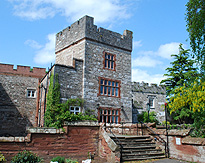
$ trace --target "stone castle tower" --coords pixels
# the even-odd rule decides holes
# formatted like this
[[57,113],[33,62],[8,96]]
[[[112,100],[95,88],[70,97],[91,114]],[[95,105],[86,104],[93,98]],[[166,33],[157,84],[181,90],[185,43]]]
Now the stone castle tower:
[[132,106],[131,83],[131,62],[132,40],[132,32],[127,30],[126,29],[122,35],[118,33],[103,28],[99,28],[93,23],[94,19],[88,16],[85,16],[67,28],[56,34],[56,46],[55,50],[56,58],[56,63],[53,69],[58,74],[61,87],[61,100],[63,101],[69,98],[83,98],[85,102],[84,108],[80,108],[82,113],[87,109],[93,110],[98,117],[100,122],[109,122],[132,121]]

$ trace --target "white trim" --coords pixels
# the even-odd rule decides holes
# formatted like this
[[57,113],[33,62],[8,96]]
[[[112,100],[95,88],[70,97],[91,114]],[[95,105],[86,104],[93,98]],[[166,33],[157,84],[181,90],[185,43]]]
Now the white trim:
[[81,107],[79,106],[70,106],[70,109],[69,107],[70,112],[76,114],[81,112]]

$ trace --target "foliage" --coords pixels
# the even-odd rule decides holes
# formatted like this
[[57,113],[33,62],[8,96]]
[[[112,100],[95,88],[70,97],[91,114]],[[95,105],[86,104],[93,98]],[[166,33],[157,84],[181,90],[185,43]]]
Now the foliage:
[[33,153],[29,151],[21,151],[23,152],[19,152],[17,155],[13,157],[11,163],[21,163],[19,162],[28,163],[35,163],[42,162],[42,159],[34,153]]
[[[202,74],[204,71],[205,73],[205,34],[205,1],[203,0],[189,0],[187,4],[186,5],[187,9],[186,10],[186,14],[187,30],[189,34],[190,42],[191,47],[193,52],[192,56],[195,57],[201,67]],[[204,77],[204,74],[203,75]]]
[[166,89],[167,88],[166,92],[168,97],[172,95],[174,91],[174,89],[178,87],[179,86],[183,86],[183,84],[190,85],[190,84],[198,75],[197,69],[193,66],[195,62],[194,60],[190,59],[189,58],[189,50],[185,50],[182,46],[182,44],[180,44],[179,47],[179,54],[174,54],[170,56],[174,57],[174,61],[172,62],[171,63],[172,67],[168,67],[166,70],[167,72],[168,73],[163,75],[168,77],[168,78],[164,80],[160,81],[162,85],[163,83],[167,85]]
[[56,157],[51,160],[52,162],[65,163],[78,163],[78,161],[77,160],[73,160],[69,158],[70,159],[65,159],[65,157],[58,156]]
[[56,157],[51,160],[52,162],[65,163],[65,158],[60,156],[58,156]]
[[3,154],[0,152],[0,163],[6,162],[6,160]]
[[192,112],[192,117],[194,120],[194,127],[196,132],[195,135],[198,136],[203,135],[204,134],[205,118],[205,81],[195,81],[195,82],[190,85],[192,86],[186,87],[188,86],[184,85],[175,89],[175,91],[173,95],[170,99],[170,103],[168,103],[168,107],[171,108],[171,113],[175,112],[182,109],[183,108],[189,108]]
[[[172,96],[177,92],[178,88],[179,88],[184,85],[187,87],[191,85],[191,84],[198,76],[199,75],[197,70],[194,66],[195,61],[191,59],[189,59],[189,50],[185,50],[182,46],[182,44],[180,44],[179,47],[179,54],[175,54],[171,56],[174,57],[174,61],[172,63],[171,61],[172,67],[167,68],[166,70],[168,73],[163,75],[169,77],[166,79],[161,81],[161,83],[165,83],[167,86],[166,88],[168,101],[169,101],[173,100]],[[182,123],[193,123],[192,111],[189,108],[189,106],[184,106],[177,110],[175,110],[171,116],[174,122],[181,124]],[[168,105],[168,107],[169,112],[171,108]]]
[[[148,122],[148,112],[143,111],[142,113],[138,115],[138,121],[141,122],[141,121],[144,122]],[[149,122],[155,122],[157,125],[159,122],[156,117],[156,113],[153,111],[149,113]]]
[[56,115],[55,114],[55,109],[57,109],[57,108],[60,103],[60,85],[58,81],[58,74],[55,74],[55,83],[54,80],[54,76],[52,73],[50,77],[50,82],[49,89],[47,95],[46,107],[45,120],[45,125],[48,126],[53,122]]
[[45,125],[49,127],[62,128],[63,126],[64,121],[69,121],[67,122],[75,121],[79,121],[88,120],[97,121],[97,119],[93,116],[95,115],[89,115],[80,113],[78,114],[74,114],[70,112],[70,106],[79,106],[82,108],[83,108],[84,100],[82,99],[76,98],[78,99],[69,99],[64,103],[60,103],[60,85],[58,82],[58,76],[56,73],[55,78],[55,84],[54,81],[54,75],[51,75],[50,79],[50,83],[48,92],[47,97],[47,104],[45,116]]
[[67,159],[66,158],[66,163],[78,163],[78,161],[77,160]]

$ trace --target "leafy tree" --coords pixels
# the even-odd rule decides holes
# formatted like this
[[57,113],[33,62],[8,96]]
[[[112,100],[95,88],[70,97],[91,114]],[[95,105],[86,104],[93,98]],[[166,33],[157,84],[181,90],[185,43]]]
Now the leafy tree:
[[205,136],[205,132],[204,127],[205,129],[205,81],[196,81],[193,83],[188,87],[185,85],[182,86],[175,89],[175,92],[170,99],[170,103],[168,105],[170,109],[171,107],[171,113],[181,109],[182,108],[189,108],[192,112],[192,116],[194,120],[194,126],[196,129],[194,134],[197,136]]
[[[172,63],[171,61],[172,67],[167,68],[166,70],[168,73],[163,75],[169,77],[166,79],[161,81],[161,83],[165,83],[167,85],[166,89],[168,101],[174,100],[172,99],[169,98],[171,97],[175,94],[176,89],[184,85],[187,86],[188,86],[196,79],[198,75],[198,71],[197,70],[194,66],[195,61],[191,59],[189,59],[189,50],[185,50],[182,46],[182,44],[180,44],[179,47],[179,54],[174,54],[171,56],[175,59]],[[190,107],[181,107],[180,109],[176,110],[172,114],[171,116],[174,121],[181,124],[182,123],[193,123],[192,115],[192,111],[188,108]],[[169,111],[172,108],[168,107]]]
[[189,58],[189,50],[185,50],[182,46],[182,44],[180,44],[179,47],[179,54],[175,54],[171,55],[175,59],[172,63],[171,61],[172,67],[168,67],[166,70],[167,72],[168,73],[163,75],[168,77],[168,78],[164,80],[160,81],[162,85],[163,83],[167,85],[167,95],[168,97],[172,95],[175,88],[176,88],[179,86],[183,86],[183,84],[188,85],[198,76],[198,73],[196,68],[194,68],[194,60],[190,59]]
[[202,74],[204,78],[205,66],[205,1],[203,0],[189,0],[187,4],[186,3],[187,9],[186,13],[187,31],[189,32],[190,44],[193,52],[192,56],[195,57],[199,64],[200,65]]

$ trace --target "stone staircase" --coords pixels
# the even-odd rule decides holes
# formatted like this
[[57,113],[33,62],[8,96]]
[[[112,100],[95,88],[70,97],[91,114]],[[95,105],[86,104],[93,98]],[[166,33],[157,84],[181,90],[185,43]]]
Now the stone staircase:
[[[132,136],[120,135],[116,135],[116,136],[123,146],[122,155],[122,160],[123,162],[128,161],[136,161],[154,159],[158,159],[165,158],[165,154],[163,153],[161,149],[157,149],[156,146],[155,142],[153,142],[149,135],[139,136]],[[119,145],[119,143],[114,136],[110,136],[115,142],[115,143]]]

